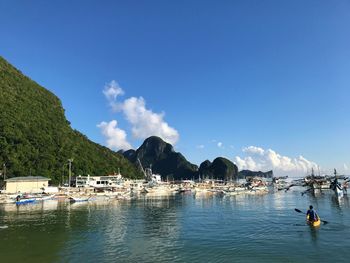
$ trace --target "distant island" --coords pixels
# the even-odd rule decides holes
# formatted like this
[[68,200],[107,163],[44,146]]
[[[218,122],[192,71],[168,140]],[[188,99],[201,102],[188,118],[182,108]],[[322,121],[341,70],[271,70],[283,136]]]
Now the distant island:
[[272,178],[274,172],[270,171],[265,173],[260,171],[257,172],[246,170],[238,172],[238,167],[231,161],[223,157],[217,157],[212,163],[208,160],[201,163],[199,167],[196,165],[189,162],[181,153],[175,152],[172,145],[155,136],[151,136],[145,140],[143,144],[136,150],[120,151],[128,160],[136,165],[140,162],[143,167],[152,167],[153,172],[161,175],[163,180],[199,179],[216,179],[228,181],[246,178],[248,176],[256,176],[268,178]]

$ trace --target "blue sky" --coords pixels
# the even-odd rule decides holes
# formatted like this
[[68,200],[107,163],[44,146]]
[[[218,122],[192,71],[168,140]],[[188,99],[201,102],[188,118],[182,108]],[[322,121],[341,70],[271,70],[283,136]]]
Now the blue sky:
[[[61,100],[72,127],[87,135],[90,139],[104,145],[110,145],[107,140],[115,141],[126,135],[125,141],[134,147],[139,147],[147,133],[164,124],[177,133],[176,150],[180,151],[191,161],[198,164],[206,159],[212,160],[218,156],[224,156],[240,164],[242,168],[268,169],[272,168],[280,173],[302,173],[305,167],[320,165],[323,170],[330,170],[335,167],[344,172],[350,165],[350,110],[349,106],[350,90],[350,1],[245,1],[71,1],[0,1],[0,54],[27,75],[57,95]],[[136,104],[148,113],[149,118],[159,118],[155,126],[146,128],[148,120],[139,115],[133,122],[130,116],[140,109],[134,108],[135,112],[128,111],[127,104],[133,97]],[[118,111],[112,110],[111,102],[103,93],[114,79],[114,88],[123,89],[124,95],[119,95],[113,103],[120,106]],[[108,135],[104,129],[114,119],[118,123],[111,126]],[[166,134],[164,130],[158,134]]]

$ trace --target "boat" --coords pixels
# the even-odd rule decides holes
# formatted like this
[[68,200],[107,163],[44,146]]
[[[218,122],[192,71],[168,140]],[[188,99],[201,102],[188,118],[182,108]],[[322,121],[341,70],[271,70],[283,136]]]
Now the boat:
[[36,197],[35,198],[36,201],[41,201],[50,200],[54,198],[55,196],[55,194],[51,194],[53,195],[44,195]]
[[344,196],[343,187],[339,184],[337,184],[334,186],[335,190],[334,190],[336,195],[338,198],[342,198]]
[[285,180],[289,177],[288,176],[284,176],[282,177],[274,177],[273,176],[272,181],[274,188],[275,189],[278,191],[285,190],[289,189],[290,184]]
[[309,219],[309,215],[307,215],[306,220],[307,220],[307,224],[311,226],[316,227],[320,226],[321,222],[321,218],[320,220],[319,216],[317,221],[310,221]]
[[36,199],[34,198],[27,198],[23,199],[19,199],[14,203],[17,205],[32,203],[36,201]]
[[161,183],[159,184],[148,186],[144,186],[144,187],[141,191],[141,193],[147,194],[162,195],[168,195],[174,193],[174,189],[170,188],[171,187],[167,184],[165,183]]
[[69,197],[70,202],[86,202],[90,200],[91,196],[87,197],[71,197],[73,196]]
[[331,182],[330,187],[335,193],[338,198],[342,198],[344,195],[344,190],[342,184],[338,182],[338,178],[336,169],[334,169],[334,180]]

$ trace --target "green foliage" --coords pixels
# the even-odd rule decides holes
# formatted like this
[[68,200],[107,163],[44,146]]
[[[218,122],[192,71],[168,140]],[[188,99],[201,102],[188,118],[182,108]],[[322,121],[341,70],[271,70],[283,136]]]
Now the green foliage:
[[0,57],[0,165],[6,164],[8,177],[33,175],[49,177],[56,184],[62,180],[62,174],[67,174],[67,159],[74,158],[72,169],[74,175],[104,175],[119,171],[123,176],[131,178],[141,178],[142,174],[137,168],[121,155],[90,141],[83,135],[70,127],[70,123],[66,120],[61,102],[55,95],[28,78]]

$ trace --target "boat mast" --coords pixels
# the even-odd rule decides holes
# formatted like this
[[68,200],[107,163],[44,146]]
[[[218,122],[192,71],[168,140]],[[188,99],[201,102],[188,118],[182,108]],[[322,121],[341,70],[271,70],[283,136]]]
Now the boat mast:
[[69,165],[69,180],[68,185],[70,191],[71,179],[71,168],[73,160],[72,158],[70,159],[68,159]]
[[145,177],[145,180],[147,176],[145,170],[144,170],[141,162],[139,158],[137,158],[138,162],[143,173]]

